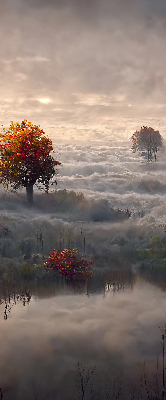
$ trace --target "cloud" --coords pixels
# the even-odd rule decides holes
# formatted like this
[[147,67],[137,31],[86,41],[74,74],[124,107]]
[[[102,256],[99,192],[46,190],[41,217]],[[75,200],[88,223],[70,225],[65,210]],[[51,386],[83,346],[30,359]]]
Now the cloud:
[[[0,76],[1,90],[1,96],[3,100],[10,97],[15,99],[25,96],[29,98],[59,98],[63,105],[61,112],[54,107],[50,112],[48,120],[54,119],[82,123],[86,120],[98,122],[108,120],[110,115],[114,116],[139,117],[152,116],[155,112],[158,117],[165,116],[165,30],[164,19],[165,5],[163,1],[125,1],[125,8],[122,1],[94,1],[90,2],[73,1],[25,1],[18,0],[14,2],[8,1],[3,9],[0,31],[5,40],[0,44],[1,61],[1,72]],[[66,106],[66,102],[70,98],[70,106]],[[17,108],[13,100],[13,107],[17,113]],[[6,25],[11,27],[6,31]],[[26,111],[26,106],[22,108]]]
[[[116,2],[113,0],[110,1],[106,0],[102,1],[102,5],[99,0],[92,0],[90,4],[87,0],[82,3],[81,0],[61,0],[63,1],[57,0],[36,0],[35,3],[31,0],[27,2],[28,7],[37,8],[35,7],[41,8],[46,7],[44,8],[51,7],[56,9],[58,8],[62,8],[66,7],[82,11],[82,10],[86,9],[90,10],[90,9],[103,11],[103,14],[105,14],[109,11],[123,13],[127,8],[127,12],[129,8],[131,12],[134,12],[134,9],[137,13],[140,10],[145,13],[145,12],[150,13],[156,13],[160,14],[166,11],[166,8],[164,0],[159,0],[157,4],[156,4],[155,0],[150,0],[142,1],[142,0],[138,3],[136,0],[132,1],[130,0],[126,0],[125,7],[123,0],[117,0]],[[24,3],[26,0],[21,0],[20,3]]]
[[27,63],[28,62],[47,62],[51,61],[49,59],[44,57],[38,56],[30,57],[26,56],[24,57],[16,57],[16,60],[11,60],[13,61],[8,60],[4,60],[4,62],[8,63],[9,62],[15,61]]
[[[166,166],[164,153],[159,153],[157,162],[148,163],[141,156],[131,153],[128,127],[132,128],[134,123],[129,120],[127,127],[123,127],[123,120],[119,129],[116,119],[112,119],[112,131],[108,124],[104,127],[74,126],[45,124],[47,129],[54,138],[55,150],[62,165],[58,179],[58,191],[46,195],[34,190],[34,209],[27,209],[25,189],[15,194],[1,190],[0,207],[0,260],[1,268],[13,267],[18,268],[23,264],[23,255],[41,252],[36,233],[42,234],[44,253],[45,257],[55,248],[60,248],[60,243],[65,247],[76,247],[83,253],[85,236],[86,254],[91,255],[95,262],[95,269],[105,271],[105,267],[110,271],[118,266],[123,271],[134,263],[137,249],[146,249],[153,234],[160,234],[164,241],[165,235],[162,225],[166,216],[165,205],[166,199],[165,188],[166,184],[165,175]],[[106,293],[105,299],[100,295],[89,296],[73,294],[68,290],[67,295],[58,295],[56,285],[50,290],[57,297],[32,299],[30,305],[22,308],[22,304],[13,307],[6,324],[2,323],[1,340],[5,344],[1,348],[1,377],[4,393],[8,391],[10,397],[18,398],[31,398],[36,390],[38,397],[48,396],[48,385],[52,398],[62,393],[61,397],[66,400],[64,382],[69,385],[71,392],[70,398],[74,398],[76,362],[80,361],[88,369],[97,366],[95,378],[100,386],[99,375],[105,388],[105,382],[102,374],[107,368],[108,357],[114,374],[119,375],[119,365],[123,365],[126,376],[126,383],[133,375],[133,367],[138,361],[142,363],[146,356],[150,361],[150,371],[152,363],[156,361],[156,354],[161,354],[159,325],[162,326],[165,307],[165,292],[151,285],[141,286],[139,282],[131,288],[131,281],[124,291]],[[114,218],[113,208],[120,215],[128,208],[131,212],[131,218]],[[37,107],[38,101],[34,100],[33,107]],[[41,104],[42,108],[52,106]],[[154,118],[153,123],[157,125],[158,121]],[[34,380],[36,368],[38,373]],[[11,360],[15,360],[14,368]]]

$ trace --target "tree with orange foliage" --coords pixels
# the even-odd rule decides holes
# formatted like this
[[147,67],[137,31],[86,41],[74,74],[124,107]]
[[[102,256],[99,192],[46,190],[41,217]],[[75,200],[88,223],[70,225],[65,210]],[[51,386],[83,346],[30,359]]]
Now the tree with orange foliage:
[[162,145],[162,138],[158,130],[155,131],[152,127],[143,126],[139,131],[134,132],[131,138],[132,142],[132,148],[133,152],[136,152],[137,150],[141,151],[145,151],[147,155],[148,161],[152,161],[152,156],[154,156],[156,162],[157,154],[157,152]]
[[12,122],[8,130],[4,128],[0,135],[0,181],[6,188],[10,184],[12,188],[16,190],[21,187],[25,187],[26,189],[28,202],[32,204],[33,202],[33,188],[34,184],[42,185],[47,193],[49,189],[49,181],[56,173],[55,166],[61,164],[53,158],[51,154],[53,150],[52,141],[47,137],[45,135],[42,129],[40,129],[40,125],[34,125],[26,120],[25,120],[20,123],[22,124]]

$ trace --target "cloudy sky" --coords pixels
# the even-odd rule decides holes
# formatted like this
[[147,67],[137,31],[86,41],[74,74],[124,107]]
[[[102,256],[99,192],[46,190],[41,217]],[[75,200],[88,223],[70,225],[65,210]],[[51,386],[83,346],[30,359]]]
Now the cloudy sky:
[[165,50],[166,24],[166,4],[165,0],[52,0],[0,0],[0,31],[1,35],[0,48],[0,95],[1,113],[0,122],[9,124],[11,118],[15,121],[26,118],[34,123],[40,123],[44,121],[48,124],[69,126],[90,125],[100,124],[110,126],[112,118],[119,121],[126,120],[138,121],[143,126],[145,118],[162,120],[165,116],[166,101],[165,97],[166,77],[166,54]]

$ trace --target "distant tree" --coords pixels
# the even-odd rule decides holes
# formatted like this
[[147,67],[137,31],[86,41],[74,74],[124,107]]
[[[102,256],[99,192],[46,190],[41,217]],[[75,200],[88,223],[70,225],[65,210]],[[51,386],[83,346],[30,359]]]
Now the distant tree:
[[133,152],[140,151],[145,151],[147,155],[148,161],[151,161],[153,156],[154,157],[156,162],[157,156],[157,152],[162,145],[162,138],[158,130],[155,131],[152,127],[143,126],[139,131],[134,132],[131,138],[132,142],[132,148]]
[[4,128],[0,135],[0,183],[7,187],[10,184],[12,188],[16,190],[21,187],[25,187],[26,189],[28,202],[33,204],[33,188],[34,184],[42,185],[47,193],[48,192],[50,179],[56,174],[55,166],[61,164],[53,158],[51,154],[53,150],[52,141],[47,137],[45,135],[42,129],[40,129],[40,125],[34,125],[26,120],[25,120],[20,123],[22,124],[12,122],[8,130]]

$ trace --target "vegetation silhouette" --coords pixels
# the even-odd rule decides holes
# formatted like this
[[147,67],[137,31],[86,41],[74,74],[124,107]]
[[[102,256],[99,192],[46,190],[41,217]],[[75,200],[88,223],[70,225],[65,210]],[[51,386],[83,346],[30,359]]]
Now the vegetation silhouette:
[[148,161],[152,161],[153,156],[156,162],[157,157],[157,153],[160,147],[162,147],[162,138],[158,130],[154,130],[153,128],[145,126],[144,126],[138,131],[134,132],[132,136],[131,135],[132,144],[132,148],[133,152],[139,151],[146,152],[141,154],[147,156]]
[[112,367],[102,370],[96,366],[89,370],[79,362],[77,362],[76,369],[76,385],[79,395],[80,400],[88,399],[93,400],[141,400],[161,400],[165,398],[165,381],[163,381],[163,365],[159,369],[159,361],[157,356],[156,371],[152,372],[149,369],[149,363],[144,360],[142,365],[139,365],[136,379],[131,378],[126,383],[123,372]]

